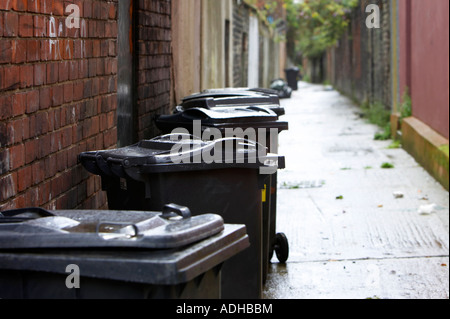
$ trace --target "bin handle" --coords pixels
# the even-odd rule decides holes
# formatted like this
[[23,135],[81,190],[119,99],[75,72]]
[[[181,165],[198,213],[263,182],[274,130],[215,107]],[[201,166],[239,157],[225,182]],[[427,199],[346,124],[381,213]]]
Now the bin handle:
[[99,222],[96,227],[96,234],[106,240],[130,239],[133,239],[139,237],[139,229],[135,224],[127,223],[103,222]]
[[187,219],[191,217],[191,212],[189,208],[184,206],[177,205],[172,203],[173,204],[169,204],[165,205],[162,211],[162,217],[166,219],[171,219],[169,218],[174,217],[174,213],[175,214],[182,217],[183,219]]

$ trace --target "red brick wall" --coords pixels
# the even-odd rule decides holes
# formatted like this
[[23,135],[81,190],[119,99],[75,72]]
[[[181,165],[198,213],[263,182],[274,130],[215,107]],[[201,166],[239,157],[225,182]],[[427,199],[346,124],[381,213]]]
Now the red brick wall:
[[136,28],[137,40],[136,46],[137,60],[137,85],[137,135],[139,140],[153,137],[159,134],[153,123],[153,119],[156,114],[166,114],[170,113],[171,64],[171,0],[137,0],[135,5],[137,24]]
[[[106,208],[106,196],[101,190],[100,179],[89,174],[77,161],[77,155],[84,151],[108,148],[116,146],[117,68],[117,0],[0,0],[0,210],[33,206],[61,209],[72,208]],[[65,22],[68,14],[64,9],[71,3],[79,5],[81,18],[80,28],[67,28]]]

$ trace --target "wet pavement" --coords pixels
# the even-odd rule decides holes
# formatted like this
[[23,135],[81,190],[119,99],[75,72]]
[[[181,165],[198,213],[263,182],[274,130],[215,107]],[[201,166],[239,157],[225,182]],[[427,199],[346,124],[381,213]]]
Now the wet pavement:
[[[286,157],[286,169],[279,172],[278,184],[277,231],[285,233],[290,244],[290,257],[285,265],[278,263],[277,257],[273,257],[264,291],[264,299],[362,299],[371,298],[402,299],[449,298],[449,193],[438,183],[401,148],[393,149],[388,148],[392,141],[376,141],[372,138],[378,129],[360,117],[360,109],[349,100],[330,87],[301,83],[298,91],[294,92],[292,98],[281,101],[287,112],[282,119],[289,122],[290,130],[280,134],[279,153]],[[393,168],[381,169],[382,163],[391,163]]]

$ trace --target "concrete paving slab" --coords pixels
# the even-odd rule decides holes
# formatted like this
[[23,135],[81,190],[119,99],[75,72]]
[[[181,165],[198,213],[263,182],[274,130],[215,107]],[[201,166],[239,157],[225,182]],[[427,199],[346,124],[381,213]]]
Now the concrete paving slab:
[[[288,263],[286,265],[272,264],[270,271],[278,275],[269,277],[264,294],[264,298],[269,299],[447,299],[449,290],[448,277],[449,257],[434,257],[425,259],[421,258],[354,260],[334,260],[322,262]],[[284,289],[277,289],[280,285]],[[430,287],[437,287],[431,290]]]
[[[295,92],[291,99],[281,101],[287,112],[283,119],[289,122],[290,130],[280,134],[279,153],[286,156],[286,169],[279,172],[278,182],[277,231],[286,233],[290,247],[290,258],[285,266],[277,263],[277,258],[273,257],[265,292],[266,298],[427,298],[448,298],[449,214],[449,193],[438,183],[403,149],[389,149],[390,141],[374,141],[374,135],[379,129],[360,117],[360,110],[347,98],[324,86],[301,83],[299,91]],[[367,284],[373,274],[372,270],[376,272],[377,285]],[[394,166],[390,169],[384,169],[380,166],[387,161]]]

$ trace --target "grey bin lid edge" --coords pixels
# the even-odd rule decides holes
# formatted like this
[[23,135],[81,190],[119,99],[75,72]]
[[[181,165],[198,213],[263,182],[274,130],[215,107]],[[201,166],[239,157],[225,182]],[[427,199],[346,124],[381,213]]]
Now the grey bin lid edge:
[[[173,204],[166,206],[163,214],[156,212],[99,211],[84,211],[80,210],[66,211],[48,211],[51,215],[28,218],[22,217],[30,215],[26,209],[2,212],[0,219],[0,249],[10,249],[91,248],[125,248],[148,249],[170,249],[185,246],[204,239],[223,231],[224,223],[221,216],[214,214],[207,214],[190,217],[190,212],[187,208]],[[184,215],[175,221],[171,219],[177,214]],[[14,217],[18,219],[14,222]],[[6,216],[6,220],[2,221]]]
[[161,251],[147,250],[123,250],[119,251],[77,250],[64,251],[60,250],[46,250],[44,254],[41,250],[34,252],[29,250],[18,253],[14,251],[8,251],[0,250],[0,269],[10,269],[27,271],[31,270],[52,273],[57,273],[67,276],[65,270],[68,264],[77,264],[80,269],[81,275],[87,277],[128,282],[159,285],[173,285],[190,281],[210,269],[222,263],[250,246],[245,225],[235,225],[225,224],[222,232],[178,250]]

